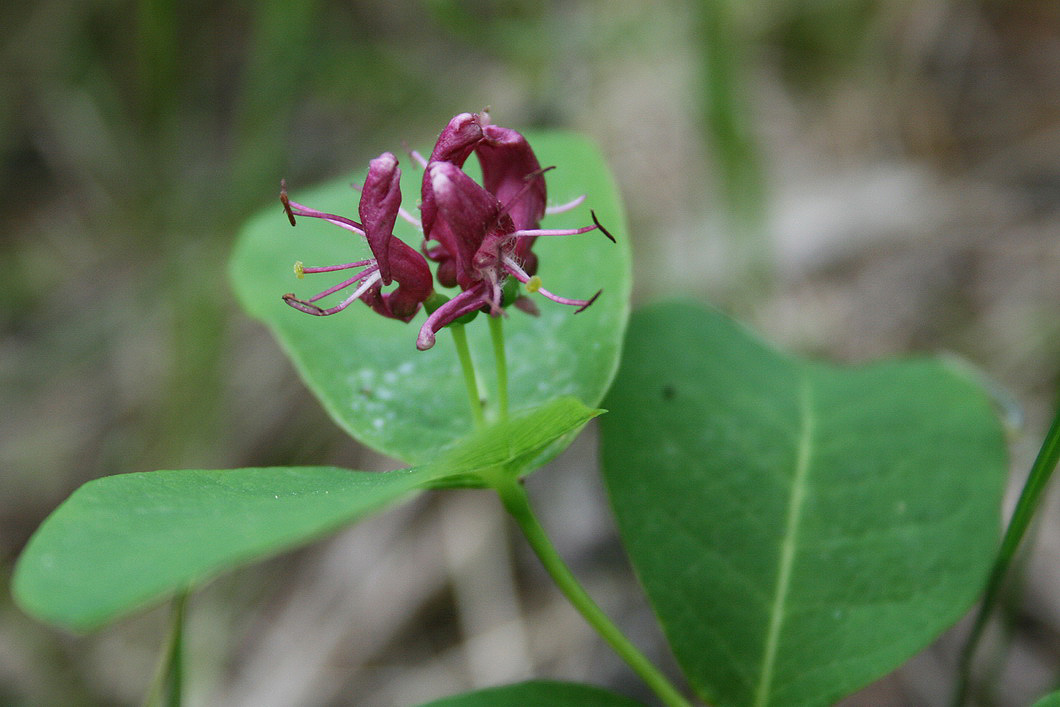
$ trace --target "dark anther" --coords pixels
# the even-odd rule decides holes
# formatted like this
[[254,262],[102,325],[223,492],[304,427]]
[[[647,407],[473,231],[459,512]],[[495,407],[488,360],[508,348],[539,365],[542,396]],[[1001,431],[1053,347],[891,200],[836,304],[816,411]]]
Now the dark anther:
[[599,230],[608,238],[614,243],[618,243],[615,238],[598,220],[594,210],[590,210],[591,216],[594,223]]
[[292,226],[296,225],[295,217],[290,206],[285,179],[281,179],[281,183],[280,200]]
[[600,295],[602,293],[602,289],[596,293],[580,308],[573,313],[575,314],[580,313],[586,309],[593,304]]
[[326,312],[317,305],[299,299],[292,293],[283,294],[283,300],[289,305],[303,312],[318,316],[323,316]]
[[542,176],[546,173],[557,168],[555,165],[547,167],[540,168],[524,176],[523,179],[524,181],[529,182],[534,179]]

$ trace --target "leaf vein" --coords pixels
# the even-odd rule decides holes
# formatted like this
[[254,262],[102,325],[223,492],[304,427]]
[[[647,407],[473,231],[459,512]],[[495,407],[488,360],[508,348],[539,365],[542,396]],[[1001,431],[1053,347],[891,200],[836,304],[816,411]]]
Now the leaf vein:
[[815,428],[812,394],[808,376],[801,378],[800,397],[800,431],[797,442],[795,467],[792,479],[778,568],[776,585],[767,634],[763,651],[762,666],[754,703],[758,707],[768,704],[785,616],[785,611],[798,542],[798,534],[806,495]]

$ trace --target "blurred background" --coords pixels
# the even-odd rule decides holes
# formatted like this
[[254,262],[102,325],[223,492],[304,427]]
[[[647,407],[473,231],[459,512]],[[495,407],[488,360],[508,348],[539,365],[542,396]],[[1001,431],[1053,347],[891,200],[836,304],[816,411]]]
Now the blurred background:
[[[494,121],[505,126],[574,128],[598,140],[622,187],[635,251],[637,301],[680,292],[716,303],[792,350],[849,362],[916,352],[956,354],[992,380],[1012,428],[1013,489],[1018,489],[1057,404],[1060,334],[1060,3],[971,0],[747,0],[389,1],[7,0],[0,16],[0,546],[0,705],[124,705],[142,701],[163,639],[166,610],[149,611],[85,638],[55,631],[20,614],[6,588],[15,559],[37,524],[79,484],[103,475],[162,468],[326,464],[376,470],[394,466],[345,438],[301,385],[267,332],[234,307],[224,270],[240,222],[264,206],[275,210],[279,178],[301,185],[358,171],[380,151],[429,144],[451,115],[491,106]],[[190,605],[190,702],[201,705],[399,705],[531,676],[585,680],[650,699],[629,672],[560,598],[487,493],[432,494],[309,548],[215,580]],[[590,429],[569,452],[529,481],[546,525],[588,589],[649,654],[674,668],[619,546],[595,467],[595,439]],[[1060,507],[1052,494],[1003,624],[989,636],[980,703],[1019,706],[1056,685],[1060,668]],[[891,676],[846,701],[850,705],[945,705],[963,624]]]

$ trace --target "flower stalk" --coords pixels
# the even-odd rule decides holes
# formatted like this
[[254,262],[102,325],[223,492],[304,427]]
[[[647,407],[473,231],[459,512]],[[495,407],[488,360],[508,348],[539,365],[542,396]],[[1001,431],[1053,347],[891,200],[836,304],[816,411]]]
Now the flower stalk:
[[454,324],[449,327],[454,341],[464,378],[466,390],[468,397],[474,423],[476,429],[481,429],[485,427],[485,419],[474,366],[467,339],[465,328],[463,324]]
[[499,420],[503,421],[507,419],[509,407],[508,398],[508,376],[503,323],[503,317],[489,317],[489,325],[497,375],[498,395],[497,399]]

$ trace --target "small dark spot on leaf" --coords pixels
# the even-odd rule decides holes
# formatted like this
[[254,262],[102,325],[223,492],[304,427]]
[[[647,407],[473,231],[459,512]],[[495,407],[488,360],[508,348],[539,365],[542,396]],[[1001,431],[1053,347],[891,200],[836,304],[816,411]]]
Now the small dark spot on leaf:
[[365,397],[369,399],[374,399],[374,392],[372,388],[366,387],[362,387],[359,392]]
[[662,398],[668,401],[673,400],[677,393],[676,388],[672,385],[667,384],[662,389]]

